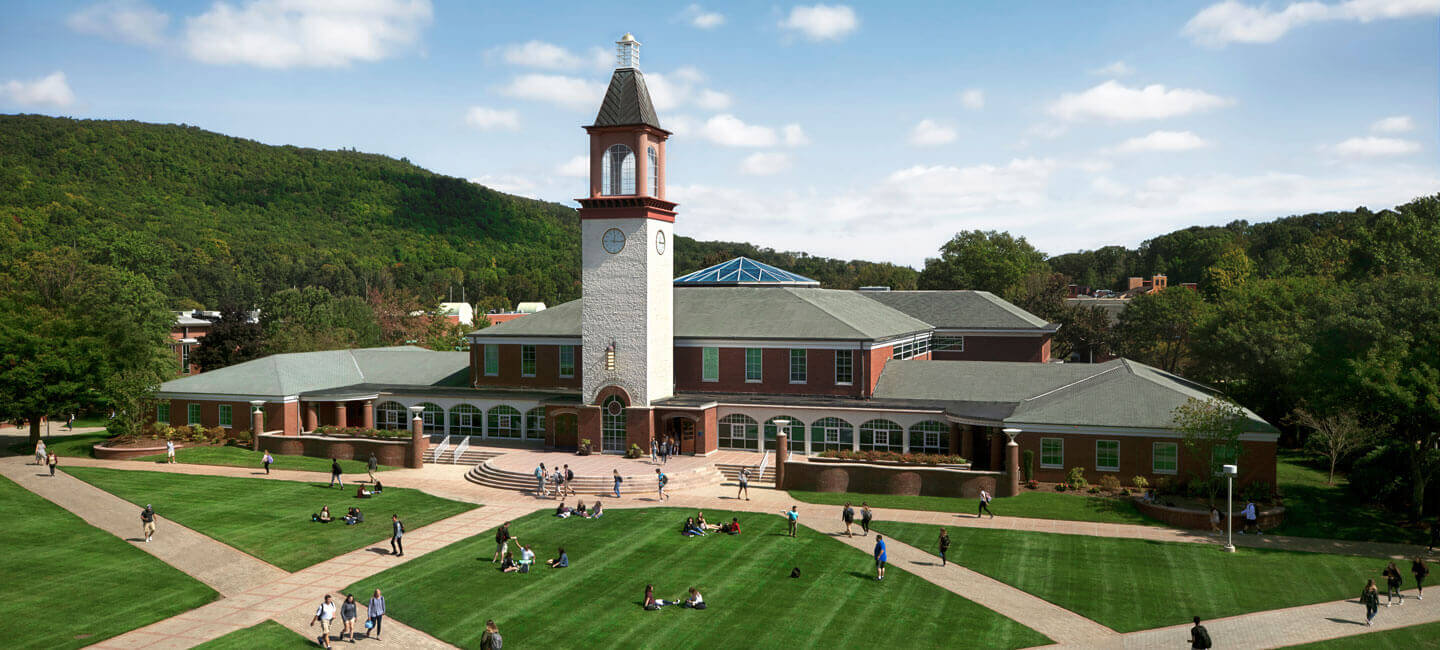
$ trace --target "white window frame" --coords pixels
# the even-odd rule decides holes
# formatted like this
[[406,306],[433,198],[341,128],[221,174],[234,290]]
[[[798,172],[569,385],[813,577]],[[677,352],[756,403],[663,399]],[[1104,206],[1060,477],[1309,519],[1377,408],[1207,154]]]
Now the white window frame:
[[157,404],[156,411],[156,421],[166,426],[170,426],[171,410],[171,406],[169,402],[162,402]]
[[834,426],[822,426],[825,444],[839,444],[842,427]]
[[[538,367],[538,356],[536,346],[528,344],[521,344],[521,377],[534,378]],[[527,352],[529,357],[528,361],[529,373],[526,372],[527,362]]]
[[[834,350],[835,360],[834,364],[835,370],[835,381],[836,385],[842,385],[846,386],[853,385],[854,379],[854,359],[852,351],[848,350]],[[847,379],[842,382],[840,370],[842,358],[845,362],[845,368]]]
[[649,195],[655,197],[660,197],[659,178],[659,169],[657,149],[653,146],[648,146],[649,184]]
[[482,350],[482,361],[485,376],[491,377],[498,376],[500,372],[499,344],[484,344]]
[[702,347],[702,382],[719,382],[719,347]]
[[220,404],[217,408],[217,415],[218,425],[223,428],[232,428],[233,424],[233,409],[232,405],[226,404]]
[[190,350],[191,346],[188,344],[181,344],[181,374],[190,374],[190,369],[191,365],[190,358],[191,351]]
[[965,352],[965,336],[961,335],[936,335],[931,349],[937,351],[944,351]]
[[[1178,443],[1172,442],[1154,442],[1152,445],[1152,473],[1157,474],[1161,474],[1174,475],[1178,473],[1179,459],[1179,448]],[[1170,469],[1161,469],[1157,466],[1156,462],[1159,456],[1158,451],[1163,445],[1173,450],[1172,456],[1174,467]]]
[[[759,348],[746,348],[746,356],[745,379],[746,383],[763,383],[763,349]],[[750,373],[751,367],[751,358],[752,354],[755,358],[755,367],[758,375],[752,378]]]
[[[561,378],[573,378],[575,373],[575,346],[567,345],[559,346],[558,361],[558,376]],[[568,362],[568,373],[567,370],[567,360]]]
[[[1107,472],[1118,472],[1120,467],[1121,455],[1120,440],[1096,440],[1095,449],[1095,467],[1096,471]],[[1101,466],[1101,455],[1100,448],[1102,444],[1113,444],[1115,451],[1115,466]]]
[[[1040,449],[1040,467],[1046,469],[1064,469],[1064,438],[1041,438]],[[1052,441],[1059,444],[1059,463],[1047,463],[1045,460],[1045,444]]]
[[[806,384],[808,379],[808,350],[804,349],[789,349],[789,384]],[[796,380],[796,365],[797,357],[799,361],[800,378]],[[798,357],[796,353],[800,353]]]

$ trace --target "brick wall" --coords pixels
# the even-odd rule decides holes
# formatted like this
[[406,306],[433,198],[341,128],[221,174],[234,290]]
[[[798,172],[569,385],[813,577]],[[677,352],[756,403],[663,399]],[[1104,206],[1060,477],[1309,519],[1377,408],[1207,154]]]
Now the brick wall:
[[553,388],[580,389],[582,385],[581,372],[581,346],[575,346],[575,365],[573,377],[563,378],[559,376],[559,345],[535,345],[536,355],[536,371],[533,377],[522,376],[522,346],[518,344],[504,344],[495,346],[499,356],[499,375],[487,376],[484,371],[484,344],[471,345],[471,382],[478,387],[496,386],[502,387]]
[[674,351],[674,376],[676,392],[702,392],[735,393],[834,395],[859,397],[866,395],[867,382],[863,372],[862,354],[859,350],[837,351],[852,357],[852,382],[848,385],[835,384],[834,362],[836,351],[820,349],[807,350],[806,382],[802,384],[790,384],[790,350],[786,348],[762,348],[762,381],[748,383],[745,378],[745,348],[718,348],[719,370],[718,381],[703,381],[703,347],[677,347]]
[[965,335],[964,351],[932,351],[932,358],[936,360],[1005,361],[1034,362],[1047,362],[1050,358],[1050,347],[1051,337]]
[[857,492],[862,493],[957,497],[977,497],[981,488],[996,495],[996,483],[1004,476],[997,473],[945,469],[917,466],[890,466],[859,463],[833,463],[817,462],[813,461],[785,462],[784,484],[780,489],[826,492]]
[[[1136,475],[1144,476],[1152,482],[1163,475],[1178,483],[1187,482],[1193,474],[1207,472],[1206,462],[1190,454],[1180,438],[1137,436],[1113,436],[1082,434],[1049,434],[1025,432],[1016,437],[1022,453],[1030,449],[1034,454],[1034,478],[1043,482],[1061,482],[1071,467],[1083,467],[1087,482],[1098,483],[1102,476],[1110,475],[1118,479],[1122,485],[1129,486]],[[1236,488],[1259,480],[1276,486],[1276,442],[1243,441]],[[1179,470],[1172,474],[1157,473],[1153,471],[1153,449],[1156,442],[1177,444]],[[1119,442],[1119,471],[1101,471],[1096,469],[1096,440],[1114,440]],[[1063,468],[1042,468],[1041,438],[1058,438],[1063,440]]]

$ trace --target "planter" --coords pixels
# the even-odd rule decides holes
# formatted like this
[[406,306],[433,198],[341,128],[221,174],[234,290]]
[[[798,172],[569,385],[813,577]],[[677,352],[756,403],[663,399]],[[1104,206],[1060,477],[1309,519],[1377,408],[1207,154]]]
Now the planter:
[[821,463],[883,465],[888,466],[923,467],[943,469],[968,470],[971,466],[967,464],[936,464],[887,460],[871,460],[834,458],[814,456],[808,458],[808,462]]

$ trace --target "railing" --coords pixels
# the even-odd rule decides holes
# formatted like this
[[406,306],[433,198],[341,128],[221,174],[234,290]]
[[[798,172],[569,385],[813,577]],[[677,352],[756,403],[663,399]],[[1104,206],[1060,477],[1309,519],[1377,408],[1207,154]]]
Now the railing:
[[446,435],[442,442],[433,449],[431,457],[432,462],[439,462],[442,455],[449,448],[450,442],[450,436]]
[[770,452],[767,448],[762,456],[762,459],[758,466],[756,478],[757,481],[762,480],[765,472],[766,466],[768,462]]
[[462,455],[470,448],[470,436],[462,436],[461,442],[454,448],[452,459],[452,464],[457,464],[460,462]]

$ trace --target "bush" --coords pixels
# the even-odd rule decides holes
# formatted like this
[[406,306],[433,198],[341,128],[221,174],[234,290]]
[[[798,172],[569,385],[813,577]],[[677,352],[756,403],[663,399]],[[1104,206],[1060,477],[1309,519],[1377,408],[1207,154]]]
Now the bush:
[[1255,481],[1242,488],[1240,495],[1243,500],[1259,503],[1268,503],[1274,498],[1274,493],[1273,486],[1267,482],[1259,481]]
[[313,433],[318,435],[369,438],[392,439],[408,439],[412,434],[407,430],[393,430],[371,429],[360,427],[338,427],[330,425],[325,425],[316,428]]
[[1071,490],[1082,490],[1088,487],[1088,483],[1084,476],[1084,469],[1081,467],[1073,467],[1067,473],[1066,483]]
[[1100,481],[1100,488],[1105,491],[1111,493],[1116,493],[1121,489],[1121,485],[1119,479],[1112,475],[1104,475]]
[[1086,491],[1090,494],[1101,494],[1101,488],[1097,486],[1092,486]]
[[826,450],[820,453],[819,457],[861,461],[889,461],[931,465],[948,464],[964,464],[968,462],[963,457],[939,454],[903,454],[898,452],[869,450],[856,451],[850,450]]
[[252,438],[251,432],[247,430],[233,432],[230,437],[234,444],[247,447],[251,444]]
[[1062,492],[1066,491],[1067,487],[1064,483],[1057,483],[1053,488],[1058,492]]
[[1024,483],[1026,487],[1030,489],[1038,489],[1040,484],[1037,480],[1031,479]]
[[[1146,489],[1150,486],[1149,481],[1143,476],[1137,475],[1132,478],[1132,485],[1137,489],[1142,491]],[[1157,479],[1157,484],[1159,480],[1164,480],[1163,479]]]
[[1394,509],[1400,509],[1407,505],[1411,499],[1408,477],[1408,452],[1400,445],[1383,445],[1372,450],[1355,460],[1348,475],[1349,489],[1355,494],[1361,496],[1368,502],[1375,502]]
[[642,457],[646,454],[640,449],[638,445],[632,444],[626,452],[624,458],[637,459]]
[[[1173,494],[1175,490],[1174,482],[1170,477],[1157,477],[1154,483],[1154,488],[1157,495],[1164,495]],[[1140,478],[1144,477],[1136,477]]]
[[1034,454],[1033,450],[1026,449],[1022,453],[1022,459],[1021,466],[1023,479],[1026,483],[1033,481],[1033,468]]

